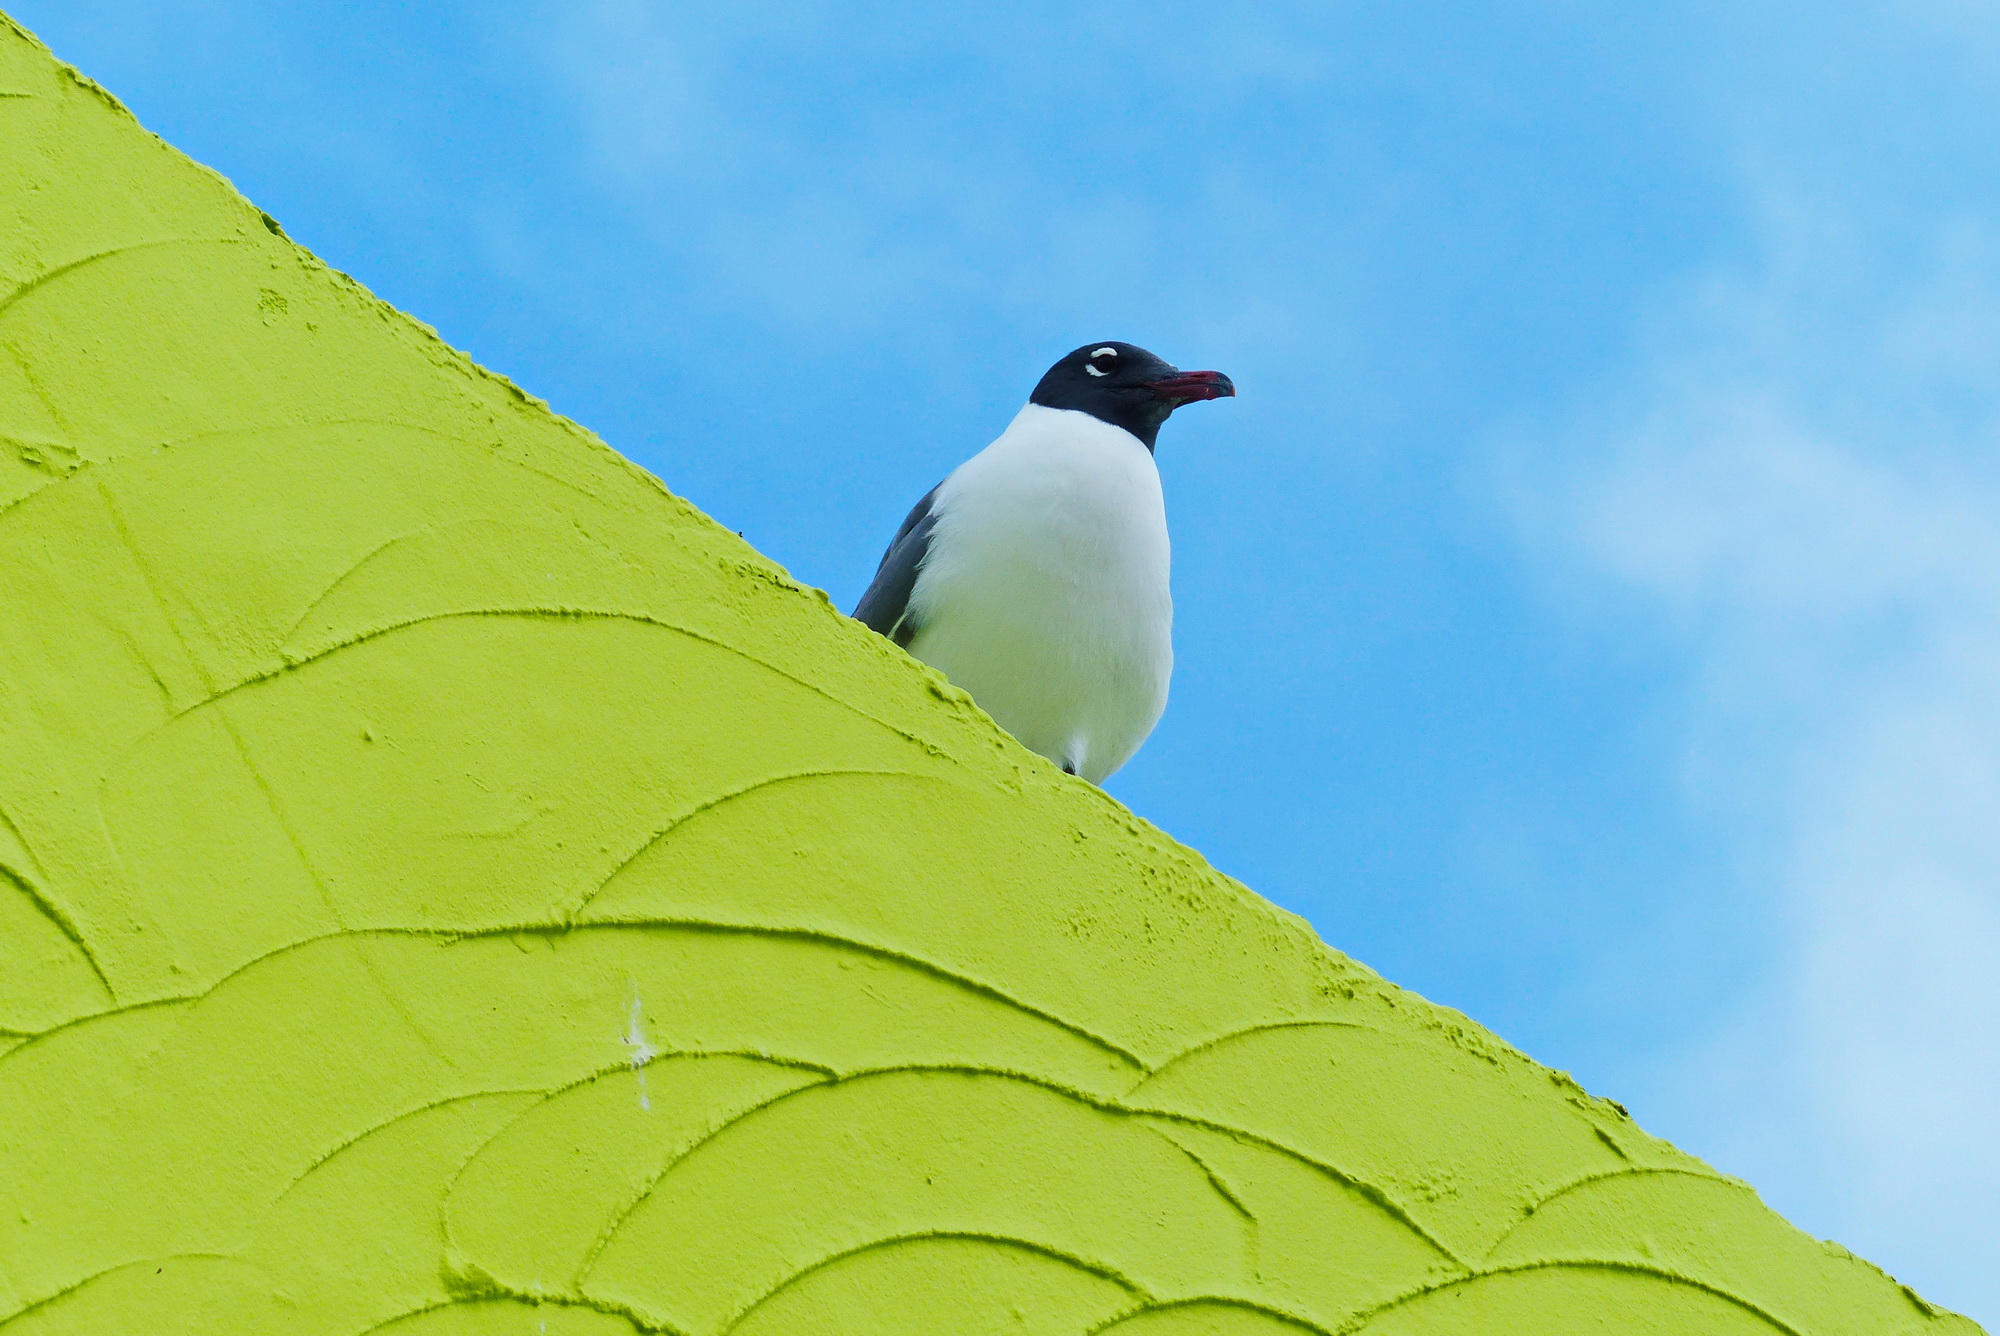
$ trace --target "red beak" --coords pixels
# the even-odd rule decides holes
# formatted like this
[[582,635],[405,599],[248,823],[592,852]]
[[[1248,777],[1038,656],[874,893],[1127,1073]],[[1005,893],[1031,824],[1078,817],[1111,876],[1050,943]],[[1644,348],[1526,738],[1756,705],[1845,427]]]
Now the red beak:
[[1178,373],[1163,379],[1147,383],[1147,387],[1160,397],[1181,403],[1217,399],[1236,395],[1233,383],[1228,376],[1220,372],[1204,370]]

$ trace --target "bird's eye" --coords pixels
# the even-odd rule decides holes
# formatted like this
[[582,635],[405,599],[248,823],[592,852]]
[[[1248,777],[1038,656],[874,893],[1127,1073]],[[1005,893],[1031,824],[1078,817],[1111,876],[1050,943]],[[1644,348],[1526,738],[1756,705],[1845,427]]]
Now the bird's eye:
[[1100,377],[1108,375],[1110,367],[1118,356],[1117,350],[1108,346],[1095,349],[1090,355],[1090,361],[1086,363],[1086,371],[1093,376]]

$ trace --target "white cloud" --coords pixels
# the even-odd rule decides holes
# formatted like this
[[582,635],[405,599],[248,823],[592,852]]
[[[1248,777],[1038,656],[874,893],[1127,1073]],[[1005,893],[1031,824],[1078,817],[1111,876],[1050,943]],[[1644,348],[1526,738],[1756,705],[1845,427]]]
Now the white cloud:
[[[1207,339],[1262,337],[1310,321],[1296,297],[1302,282],[1323,281],[1327,263],[1297,205],[1274,200],[1228,158],[1214,121],[1268,113],[1270,98],[1325,75],[1314,47],[1275,41],[1266,22],[1233,36],[1218,22],[1191,51],[1172,23],[1134,26],[1109,11],[965,15],[802,5],[774,0],[699,16],[644,0],[594,0],[548,10],[518,32],[572,117],[585,179],[631,213],[644,262],[685,268],[697,287],[802,341],[918,331],[926,347],[961,338],[967,309],[981,312],[981,347],[997,325],[1016,325],[1036,337],[1081,323],[1199,329]],[[1162,143],[1185,131],[1212,151],[1163,162]]]
[[1940,220],[1919,244],[1888,245],[1829,200],[1766,195],[1757,258],[1736,272],[1701,275],[1653,323],[1650,350],[1631,385],[1576,421],[1556,450],[1512,458],[1527,533],[1562,596],[1602,611],[1607,595],[1654,612],[1687,663],[1686,799],[1736,851],[1743,895],[1778,897],[1782,955],[1723,1027],[1637,1081],[1641,1116],[1754,1183],[1803,1227],[1837,1238],[1944,1303],[2000,1318],[2000,733],[2000,238],[1965,220]]

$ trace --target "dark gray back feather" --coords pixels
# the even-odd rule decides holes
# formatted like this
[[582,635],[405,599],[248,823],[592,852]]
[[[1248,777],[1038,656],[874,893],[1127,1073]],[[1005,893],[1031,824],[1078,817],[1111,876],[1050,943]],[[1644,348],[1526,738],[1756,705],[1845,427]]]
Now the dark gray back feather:
[[919,629],[909,604],[920,566],[928,554],[930,537],[935,521],[932,506],[938,490],[935,486],[910,511],[884,555],[872,582],[855,607],[852,616],[902,646],[907,646]]

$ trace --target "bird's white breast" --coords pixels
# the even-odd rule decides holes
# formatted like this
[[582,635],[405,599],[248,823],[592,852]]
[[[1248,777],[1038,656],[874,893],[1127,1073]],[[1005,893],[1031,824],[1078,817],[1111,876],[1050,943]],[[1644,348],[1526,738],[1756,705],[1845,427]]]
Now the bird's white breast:
[[909,651],[944,672],[1025,745],[1098,782],[1124,763],[1149,733],[1164,709],[1172,663],[1169,547],[1160,479],[1151,454],[1132,434],[1083,413],[1030,404],[998,439],[950,475],[934,499],[935,527],[910,600],[919,628]]

